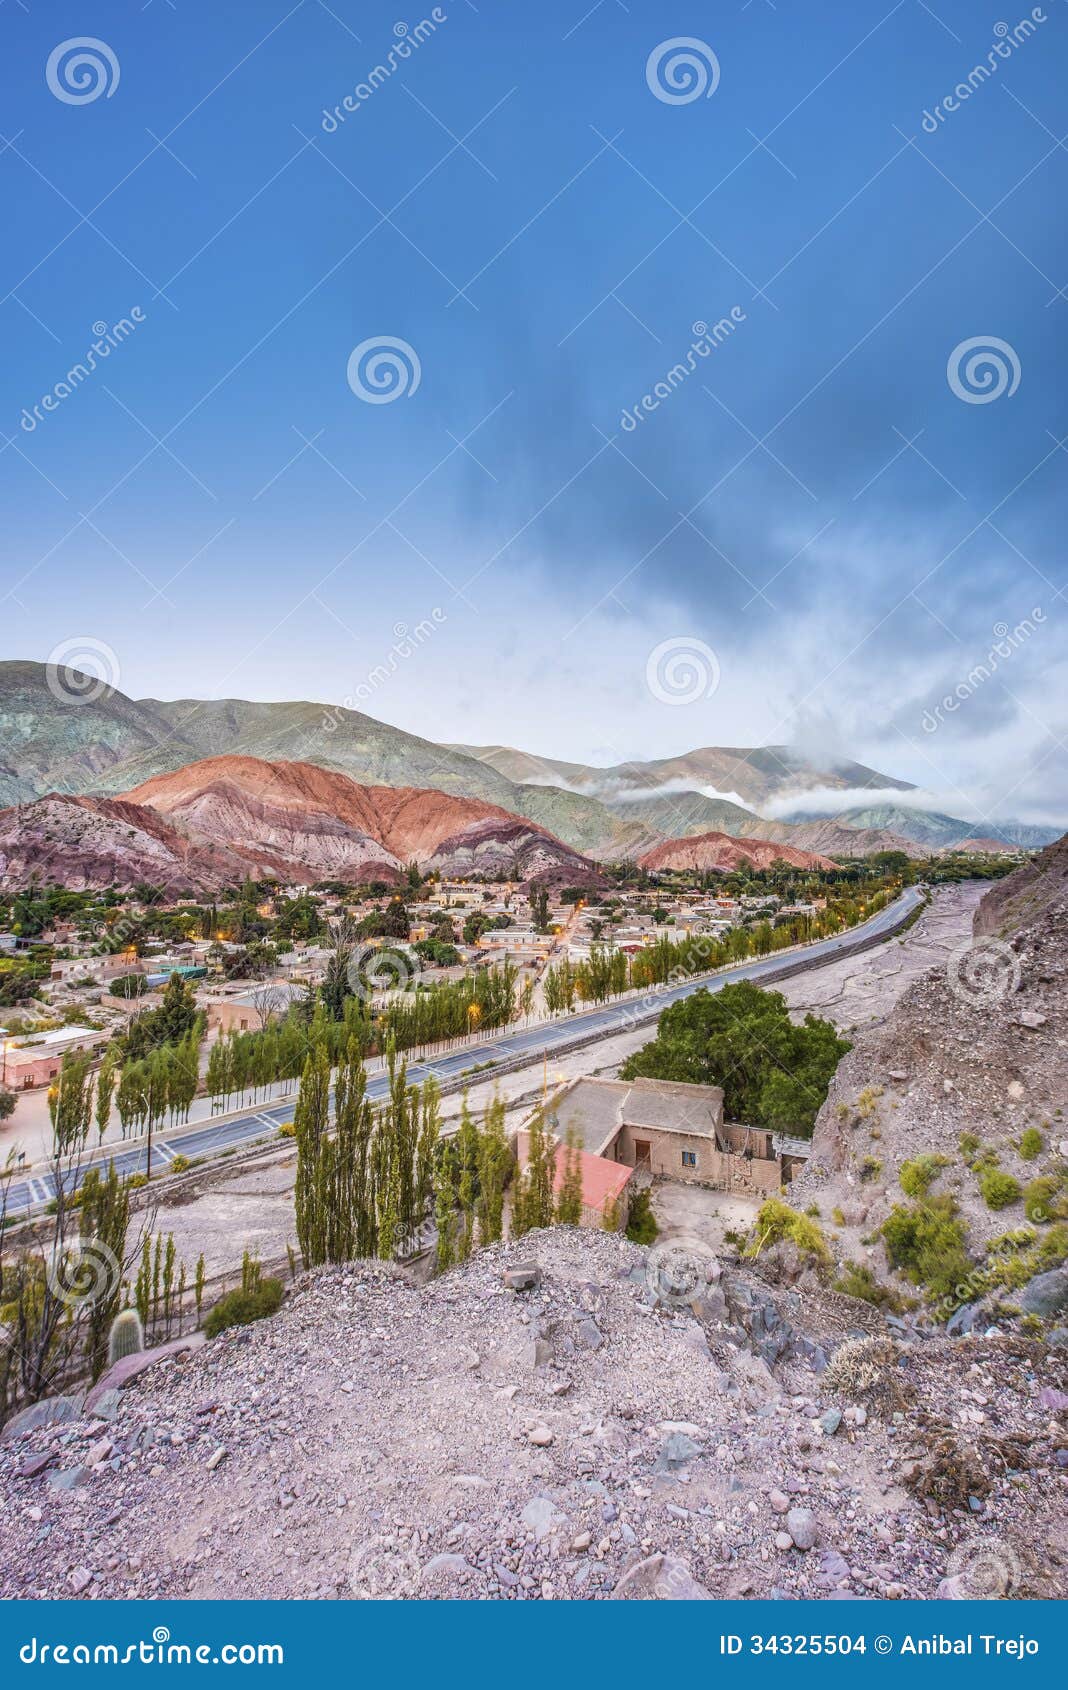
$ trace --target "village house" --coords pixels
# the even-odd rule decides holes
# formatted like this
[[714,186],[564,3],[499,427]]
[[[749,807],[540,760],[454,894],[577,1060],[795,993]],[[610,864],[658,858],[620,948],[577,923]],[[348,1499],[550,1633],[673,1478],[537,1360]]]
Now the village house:
[[[723,1121],[723,1093],[721,1088],[642,1078],[626,1081],[586,1078],[572,1082],[554,1095],[547,1107],[548,1125],[562,1147],[571,1132],[583,1151],[584,1201],[587,1177],[595,1194],[600,1171],[587,1164],[601,1162],[662,1177],[760,1197],[777,1192],[788,1174],[771,1132]],[[522,1161],[524,1148],[521,1135],[517,1147]]]
[[217,1029],[221,1032],[261,1031],[267,1021],[285,1015],[292,1004],[306,995],[306,987],[301,984],[280,981],[267,983],[257,988],[247,989],[230,996],[218,998],[205,998],[200,1005],[206,1012],[208,1030]]
[[76,1051],[91,1051],[108,1041],[108,1031],[81,1026],[68,1026],[44,1033],[13,1036],[0,1029],[0,1084],[15,1090],[26,1090],[47,1084],[58,1076],[65,1056]]

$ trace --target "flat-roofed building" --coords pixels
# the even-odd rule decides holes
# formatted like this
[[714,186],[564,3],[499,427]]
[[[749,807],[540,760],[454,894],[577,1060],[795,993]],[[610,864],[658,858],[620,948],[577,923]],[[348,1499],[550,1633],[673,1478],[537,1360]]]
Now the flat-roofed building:
[[70,1026],[43,1033],[19,1035],[15,1040],[5,1034],[0,1040],[0,1082],[16,1090],[24,1090],[49,1083],[59,1075],[64,1057],[71,1052],[93,1050],[108,1041],[108,1031],[79,1026]]
[[591,1155],[633,1168],[645,1168],[653,1175],[761,1195],[778,1190],[783,1180],[783,1163],[769,1131],[723,1121],[723,1091],[718,1087],[640,1078],[630,1081],[591,1079],[578,1079],[558,1092],[548,1106],[548,1122],[555,1136],[563,1143],[572,1131],[583,1149]]

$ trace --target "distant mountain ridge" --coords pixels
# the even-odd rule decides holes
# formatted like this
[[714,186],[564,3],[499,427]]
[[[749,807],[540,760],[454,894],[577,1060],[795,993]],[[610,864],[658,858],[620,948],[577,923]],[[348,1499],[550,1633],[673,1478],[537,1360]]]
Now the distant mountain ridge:
[[[826,855],[861,856],[879,849],[906,849],[916,856],[992,828],[970,829],[965,823],[899,805],[848,810],[837,816],[804,814],[804,790],[857,788],[910,790],[908,784],[849,760],[817,765],[788,747],[702,748],[676,757],[600,768],[540,757],[510,747],[437,744],[354,711],[311,701],[133,700],[112,687],[78,684],[68,670],[50,676],[44,664],[29,661],[0,662],[0,805],[32,802],[48,793],[109,797],[128,792],[155,778],[218,755],[307,764],[338,772],[363,785],[431,790],[493,805],[551,834],[583,856],[609,861],[635,860],[665,840],[720,830],[736,838],[754,837]],[[995,832],[1014,845],[1038,846],[1056,831],[1009,824]],[[790,792],[802,817],[765,822],[755,809]],[[736,793],[742,803],[715,794]]]
[[587,791],[610,802],[623,793],[649,789],[651,796],[668,784],[683,788],[713,787],[717,793],[734,793],[748,805],[757,806],[792,790],[819,787],[912,790],[911,785],[850,760],[829,762],[826,766],[813,763],[788,746],[736,748],[704,747],[669,758],[631,761],[605,767],[589,766],[541,757],[509,747],[452,744],[448,749],[474,758],[512,780],[527,783],[558,781],[580,791]]
[[[929,851],[938,851],[965,843],[969,840],[995,842],[1023,849],[1039,849],[1061,837],[1061,829],[1013,822],[1006,823],[982,822],[972,824],[939,812],[916,809],[906,806],[881,805],[872,807],[846,809],[834,818],[839,824],[862,830],[888,830]],[[822,818],[800,807],[786,819],[791,826],[816,824]]]

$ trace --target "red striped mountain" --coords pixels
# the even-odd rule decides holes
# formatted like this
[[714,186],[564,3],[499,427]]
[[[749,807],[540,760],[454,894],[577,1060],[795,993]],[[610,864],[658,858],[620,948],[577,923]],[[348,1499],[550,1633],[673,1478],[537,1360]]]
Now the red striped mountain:
[[712,832],[669,840],[644,853],[639,860],[641,866],[652,871],[667,870],[730,871],[744,868],[765,869],[779,859],[799,869],[833,869],[838,866],[830,858],[781,843],[753,838],[735,838],[722,832]]
[[154,778],[117,799],[53,794],[0,811],[0,883],[9,888],[54,881],[76,888],[130,886],[144,880],[172,891],[213,889],[251,874],[310,884],[322,879],[399,881],[413,859],[422,869],[447,875],[506,874],[520,880],[600,885],[597,866],[537,825],[495,805],[431,790],[360,785],[341,773],[304,763],[221,755]]
[[520,880],[546,879],[587,883],[598,879],[597,867],[546,830],[496,805],[435,790],[362,785],[342,773],[305,762],[269,761],[243,756],[220,756],[198,761],[172,773],[156,776],[125,795],[127,801],[150,809],[187,837],[239,855],[256,870],[296,880],[399,878],[412,860],[423,870],[448,874],[509,874]]

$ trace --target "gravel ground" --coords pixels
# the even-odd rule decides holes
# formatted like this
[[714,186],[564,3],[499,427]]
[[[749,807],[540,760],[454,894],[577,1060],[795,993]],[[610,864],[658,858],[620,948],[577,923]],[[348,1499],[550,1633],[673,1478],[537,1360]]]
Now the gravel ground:
[[[825,1350],[788,1343],[782,1356],[752,1335],[785,1330],[761,1282],[708,1276],[693,1311],[655,1301],[646,1253],[616,1236],[559,1228],[491,1249],[421,1289],[382,1264],[357,1264],[300,1281],[277,1316],[163,1363],[102,1402],[94,1417],[19,1432],[0,1444],[0,1597],[240,1597],[541,1599],[622,1596],[934,1597],[977,1567],[1008,1596],[1064,1596],[1064,1355],[1023,1339],[942,1339],[882,1353],[869,1387],[855,1364],[821,1373]],[[946,1502],[917,1496],[918,1460],[937,1450],[956,1485]],[[840,1299],[792,1299],[827,1340],[844,1330]],[[541,1283],[526,1292],[506,1287],[503,1270],[536,1257]]]

